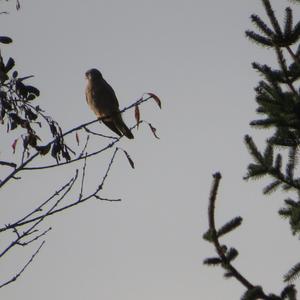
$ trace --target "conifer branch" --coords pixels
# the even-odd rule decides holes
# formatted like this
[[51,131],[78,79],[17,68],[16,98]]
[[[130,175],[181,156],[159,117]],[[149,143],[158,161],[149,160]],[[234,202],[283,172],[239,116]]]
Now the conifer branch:
[[208,210],[209,222],[209,230],[211,233],[212,241],[215,247],[215,249],[218,255],[222,262],[222,266],[229,272],[233,275],[231,276],[234,277],[243,285],[248,289],[252,289],[254,286],[244,277],[233,267],[228,259],[225,255],[224,250],[219,241],[215,224],[215,206],[217,195],[219,185],[221,178],[221,174],[216,172],[213,176],[214,179],[209,198],[209,206]]
[[299,96],[298,93],[294,87],[290,79],[289,79],[287,66],[286,65],[286,61],[280,48],[276,46],[275,48],[279,64],[285,76],[287,85],[288,85],[290,89],[294,94],[297,98]]
[[299,59],[294,53],[288,45],[286,48],[290,55],[293,59],[295,63],[297,63],[300,67],[300,60]]
[[[295,176],[298,170],[298,148],[300,144],[300,90],[297,83],[300,78],[300,45],[295,53],[292,48],[300,39],[300,21],[293,26],[293,11],[289,6],[285,10],[285,18],[283,26],[280,26],[273,9],[270,0],[261,0],[271,25],[270,27],[258,16],[252,13],[251,17],[252,23],[258,28],[259,33],[247,30],[246,35],[250,40],[267,47],[274,49],[278,62],[277,69],[263,64],[253,63],[252,67],[264,77],[255,89],[256,95],[255,99],[258,105],[257,113],[264,114],[264,118],[252,121],[249,125],[264,128],[271,128],[275,130],[266,140],[266,145],[264,151],[260,151],[250,136],[245,135],[245,142],[254,162],[248,165],[248,171],[245,179],[257,179],[266,175],[270,176],[272,181],[263,189],[263,194],[269,194],[275,191],[280,187],[285,191],[294,190],[297,194],[297,201],[290,198],[284,200],[285,206],[279,210],[279,215],[289,220],[292,234],[300,234],[300,177]],[[296,288],[292,285],[285,286],[280,295],[270,294],[266,295],[261,286],[254,285],[232,266],[232,261],[238,256],[238,251],[234,248],[230,248],[220,242],[220,237],[236,228],[240,225],[239,219],[233,219],[217,230],[215,224],[214,216],[216,198],[221,175],[216,172],[210,194],[208,215],[209,221],[209,229],[202,237],[214,245],[218,257],[211,257],[204,261],[206,265],[221,266],[225,271],[225,277],[237,279],[247,289],[241,300],[256,300],[260,299],[277,300],[296,300]],[[286,283],[300,277],[300,263],[297,263],[284,277]],[[283,146],[287,151],[288,156],[283,156],[281,152]],[[291,56],[292,62],[286,59],[286,54]],[[288,159],[283,161],[283,157]]]
[[264,6],[271,23],[275,31],[278,36],[282,37],[282,31],[278,22],[276,18],[273,10],[269,1],[270,0],[262,0]]
[[255,14],[251,15],[251,19],[252,23],[254,23],[258,28],[258,29],[270,38],[273,38],[275,34],[274,31],[269,28],[262,20],[258,15],[253,15]]
[[232,231],[238,227],[242,224],[242,218],[240,217],[236,217],[228,222],[219,229],[218,228],[217,234],[218,238],[219,238],[224,235]]
[[285,11],[285,20],[284,35],[287,36],[291,35],[292,31],[293,19],[292,11],[291,8],[287,7]]
[[[265,300],[283,300],[284,298],[277,296],[273,294],[266,295],[263,290],[261,286],[255,286],[247,279],[233,266],[231,262],[238,256],[238,252],[235,248],[231,248],[227,251],[227,246],[220,244],[219,237],[227,232],[232,230],[227,231],[224,226],[218,231],[217,231],[215,223],[215,212],[216,200],[219,186],[221,178],[221,174],[218,172],[213,175],[213,182],[209,198],[208,217],[209,225],[209,229],[204,236],[205,239],[213,244],[218,255],[218,257],[214,257],[208,258],[204,260],[204,264],[211,266],[220,266],[226,271],[224,276],[228,278],[234,278],[242,284],[246,288],[246,292],[244,294],[241,299],[248,300],[262,299]],[[294,291],[292,286],[287,286],[282,293],[284,295],[293,295]],[[239,216],[226,224],[235,224],[233,227],[240,225],[241,219]]]
[[284,281],[286,282],[290,282],[296,280],[298,277],[299,279],[300,273],[300,263],[298,263],[292,267],[284,276]]

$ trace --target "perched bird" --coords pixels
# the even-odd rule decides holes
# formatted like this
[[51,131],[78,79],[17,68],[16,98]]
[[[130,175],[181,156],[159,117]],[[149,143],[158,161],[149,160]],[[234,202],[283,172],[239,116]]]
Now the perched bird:
[[89,69],[85,74],[88,82],[86,88],[85,92],[86,96],[86,100],[91,109],[96,115],[99,118],[103,118],[102,122],[113,131],[120,136],[124,135],[128,138],[131,139],[135,138],[131,132],[124,122],[122,118],[121,114],[119,110],[119,104],[117,98],[113,89],[104,79],[100,71],[96,69]]

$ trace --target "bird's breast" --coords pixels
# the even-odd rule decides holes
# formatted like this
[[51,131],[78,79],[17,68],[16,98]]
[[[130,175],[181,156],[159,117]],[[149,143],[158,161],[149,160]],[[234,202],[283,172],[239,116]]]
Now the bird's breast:
[[86,88],[86,100],[91,109],[96,115],[98,118],[108,116],[112,114],[108,101],[110,99],[106,99],[105,95],[99,86],[95,86],[91,84],[88,84]]

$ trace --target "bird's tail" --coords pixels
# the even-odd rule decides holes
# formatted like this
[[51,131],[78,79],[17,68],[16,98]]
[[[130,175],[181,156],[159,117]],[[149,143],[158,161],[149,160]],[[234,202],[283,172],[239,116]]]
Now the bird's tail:
[[132,133],[123,121],[122,127],[119,128],[122,133],[129,139],[133,139],[134,137]]
[[123,135],[124,135],[129,139],[133,139],[134,137],[132,133],[128,127],[127,126],[122,119],[121,114],[118,119],[117,126],[119,130],[120,131],[121,131]]

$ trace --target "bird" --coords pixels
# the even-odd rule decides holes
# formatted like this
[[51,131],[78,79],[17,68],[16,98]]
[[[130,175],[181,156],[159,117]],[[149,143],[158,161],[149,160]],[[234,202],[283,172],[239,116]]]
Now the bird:
[[125,135],[129,139],[133,139],[134,137],[131,131],[126,125],[123,120],[119,109],[119,105],[118,100],[114,91],[112,87],[106,82],[101,73],[98,69],[93,68],[85,72],[85,76],[87,80],[87,84],[85,90],[86,100],[89,106],[98,118],[101,118],[101,121],[109,128],[119,136]]

